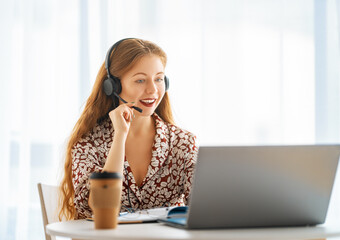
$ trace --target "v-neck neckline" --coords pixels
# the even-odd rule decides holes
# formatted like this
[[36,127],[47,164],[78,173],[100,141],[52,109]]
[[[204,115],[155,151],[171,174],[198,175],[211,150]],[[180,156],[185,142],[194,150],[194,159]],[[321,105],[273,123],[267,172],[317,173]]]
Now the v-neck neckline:
[[159,170],[166,160],[168,156],[169,152],[169,146],[170,140],[169,133],[170,129],[168,127],[157,114],[154,114],[156,132],[153,143],[152,148],[152,154],[150,163],[146,174],[140,186],[138,186],[135,180],[133,173],[126,156],[124,158],[124,167],[127,171],[130,186],[128,186],[134,193],[141,202],[140,196],[141,198],[141,192],[143,188],[149,181]]

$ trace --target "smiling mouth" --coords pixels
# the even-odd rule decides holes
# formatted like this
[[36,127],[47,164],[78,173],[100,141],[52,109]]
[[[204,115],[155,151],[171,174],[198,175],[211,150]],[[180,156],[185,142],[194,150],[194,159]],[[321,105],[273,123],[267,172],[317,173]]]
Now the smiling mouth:
[[156,101],[156,99],[143,99],[145,100],[140,100],[140,101],[144,106],[148,107],[152,107]]
[[155,99],[151,99],[153,100],[140,100],[141,102],[149,104],[155,102]]

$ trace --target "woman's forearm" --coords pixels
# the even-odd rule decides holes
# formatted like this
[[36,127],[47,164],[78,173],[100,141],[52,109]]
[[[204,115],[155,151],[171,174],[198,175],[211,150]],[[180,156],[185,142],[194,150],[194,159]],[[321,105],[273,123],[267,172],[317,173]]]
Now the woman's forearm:
[[107,158],[106,162],[103,168],[103,171],[114,172],[118,172],[123,175],[123,171],[125,152],[125,147],[126,135],[122,133],[123,134],[116,132],[110,149]]

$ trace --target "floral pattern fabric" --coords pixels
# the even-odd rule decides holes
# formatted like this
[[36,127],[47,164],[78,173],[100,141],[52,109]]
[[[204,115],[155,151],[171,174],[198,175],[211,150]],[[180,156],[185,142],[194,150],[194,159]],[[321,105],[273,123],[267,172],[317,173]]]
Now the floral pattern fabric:
[[[152,158],[145,178],[140,187],[136,183],[132,171],[126,158],[124,164],[122,194],[121,205],[125,207],[139,209],[146,209],[171,205],[187,205],[190,193],[195,164],[197,159],[198,147],[196,142],[196,138],[193,134],[174,125],[164,122],[155,112],[153,116],[155,120],[156,128],[156,132],[152,149]],[[92,212],[88,205],[89,189],[89,177],[92,172],[98,172],[102,171],[114,137],[114,130],[110,119],[108,118],[100,124],[97,124],[86,136],[78,141],[74,146],[72,152],[72,177],[75,194],[74,198],[74,202],[77,212],[77,219],[87,218],[92,216]]]

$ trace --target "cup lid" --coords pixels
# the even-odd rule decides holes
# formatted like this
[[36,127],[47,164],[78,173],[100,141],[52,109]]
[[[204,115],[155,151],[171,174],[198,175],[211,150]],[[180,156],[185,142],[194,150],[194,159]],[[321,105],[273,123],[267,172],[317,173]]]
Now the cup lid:
[[105,172],[93,172],[90,177],[90,179],[111,179],[109,178],[117,179],[121,179],[122,177],[120,173],[114,172],[109,172],[103,171]]

